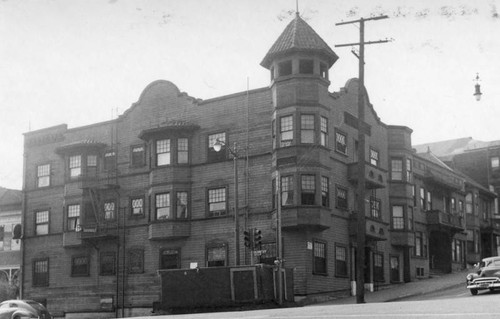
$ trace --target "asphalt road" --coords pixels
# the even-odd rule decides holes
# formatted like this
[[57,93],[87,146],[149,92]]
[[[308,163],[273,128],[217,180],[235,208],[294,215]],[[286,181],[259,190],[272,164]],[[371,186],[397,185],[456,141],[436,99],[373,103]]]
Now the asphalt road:
[[487,290],[480,291],[477,296],[472,296],[469,290],[465,288],[465,283],[463,285],[446,290],[442,291],[439,291],[422,295],[405,298],[400,301],[418,301],[429,300],[463,298],[471,298],[473,299],[478,298],[484,295],[497,295],[497,298],[500,297],[500,290],[498,291],[491,292]]
[[[400,318],[423,318],[427,319],[438,318],[442,319],[447,318],[500,318],[500,308],[498,302],[499,293],[483,292],[476,296],[472,296],[464,287],[458,288],[439,293],[420,296],[429,300],[422,300],[376,303],[337,305],[321,305],[293,308],[260,310],[240,312],[228,312],[164,316],[157,316],[153,318],[176,319],[195,319],[199,318],[208,319],[242,318],[253,319],[321,319],[325,318],[340,319],[364,318],[377,319]],[[152,317],[140,317],[140,319],[150,318]]]

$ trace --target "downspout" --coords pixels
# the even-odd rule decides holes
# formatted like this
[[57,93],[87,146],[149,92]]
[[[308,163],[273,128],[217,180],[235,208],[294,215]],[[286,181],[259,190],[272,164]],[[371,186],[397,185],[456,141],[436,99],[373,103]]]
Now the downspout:
[[24,300],[24,273],[25,275],[24,269],[25,251],[24,246],[25,248],[24,240],[25,240],[24,236],[25,224],[26,218],[25,217],[27,213],[27,193],[26,189],[27,185],[27,176],[26,172],[27,166],[27,154],[25,149],[23,155],[23,182],[22,189],[23,197],[21,209],[22,213],[21,214],[21,226],[22,224],[21,241],[20,250],[21,250],[20,273],[20,278],[19,297]]

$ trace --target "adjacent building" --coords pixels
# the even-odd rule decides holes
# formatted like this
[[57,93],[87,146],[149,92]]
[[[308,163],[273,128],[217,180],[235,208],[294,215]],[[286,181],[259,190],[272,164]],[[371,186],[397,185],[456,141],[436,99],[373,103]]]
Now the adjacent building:
[[[281,207],[282,249],[285,267],[294,269],[294,293],[298,298],[319,294],[349,294],[355,281],[356,217],[360,212],[366,215],[365,280],[368,289],[427,276],[432,269],[448,272],[465,266],[466,222],[464,218],[468,185],[489,200],[496,196],[486,188],[481,188],[437,159],[413,152],[411,144],[411,129],[399,126],[389,126],[381,122],[365,93],[366,115],[362,128],[366,135],[366,158],[358,159],[357,79],[349,80],[339,92],[329,92],[331,68],[339,57],[298,14],[278,38],[260,64],[270,72],[270,86],[207,100],[198,99],[180,91],[173,83],[161,80],[147,85],[136,103],[117,119],[76,128],[59,125],[25,134],[23,287],[24,297],[45,301],[51,311],[61,316],[102,312],[112,317],[121,308],[127,316],[151,311],[152,302],[159,300],[160,286],[157,269],[229,266],[246,265],[252,262],[273,264],[277,257],[276,244],[277,207]],[[366,207],[356,207],[357,163],[361,159],[366,164]],[[245,246],[243,232],[261,230],[262,238],[257,257]],[[238,233],[235,228],[235,213],[239,221]]]
[[6,296],[0,295],[0,298],[12,298],[19,295],[19,273],[21,262],[20,240],[22,203],[22,191],[0,187],[0,285],[6,288],[1,290]]

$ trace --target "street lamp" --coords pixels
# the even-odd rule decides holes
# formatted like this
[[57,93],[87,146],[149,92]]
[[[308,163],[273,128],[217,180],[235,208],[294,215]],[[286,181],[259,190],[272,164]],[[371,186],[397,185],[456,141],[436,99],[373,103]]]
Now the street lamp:
[[475,88],[475,93],[473,95],[475,96],[476,100],[476,101],[480,101],[482,93],[481,94],[479,81],[480,79],[478,73],[477,74],[475,80],[476,81]]
[[239,157],[238,155],[237,144],[238,143],[234,142],[232,150],[223,140],[217,139],[213,146],[214,151],[218,152],[222,150],[222,146],[226,146],[233,157],[234,169],[234,210],[235,214],[234,218],[235,236],[235,265],[238,266],[240,265],[239,230],[239,221],[238,198],[238,172],[237,161]]

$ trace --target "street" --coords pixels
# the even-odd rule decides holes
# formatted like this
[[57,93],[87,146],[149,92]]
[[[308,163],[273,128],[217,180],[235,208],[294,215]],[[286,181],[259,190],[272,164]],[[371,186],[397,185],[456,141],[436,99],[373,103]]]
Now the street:
[[[498,307],[498,298],[499,293],[481,292],[476,296],[472,296],[464,286],[460,286],[451,289],[410,298],[404,301],[395,302],[337,305],[316,305],[296,308],[274,309],[260,310],[241,312],[230,312],[178,315],[174,316],[179,319],[186,318],[244,318],[255,319],[274,318],[278,319],[325,318],[381,318],[496,318],[500,317],[500,311]],[[173,316],[158,316],[154,318],[170,318]],[[148,317],[140,317],[144,319]]]

